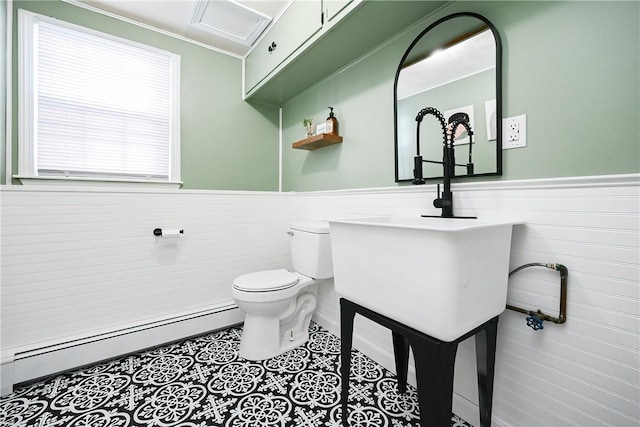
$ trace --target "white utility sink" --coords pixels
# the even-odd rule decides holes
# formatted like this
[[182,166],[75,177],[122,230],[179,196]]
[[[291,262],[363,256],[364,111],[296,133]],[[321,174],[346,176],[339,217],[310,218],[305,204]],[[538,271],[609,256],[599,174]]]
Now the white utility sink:
[[340,296],[440,340],[450,342],[503,312],[505,308],[512,230],[512,226],[521,222],[415,217],[393,217],[329,220],[332,246],[335,289]]

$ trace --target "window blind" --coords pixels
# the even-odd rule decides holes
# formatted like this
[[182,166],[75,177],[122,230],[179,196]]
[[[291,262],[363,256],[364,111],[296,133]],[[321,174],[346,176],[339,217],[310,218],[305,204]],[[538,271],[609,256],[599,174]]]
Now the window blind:
[[172,54],[143,48],[46,22],[37,21],[34,25],[33,73],[34,87],[34,147],[36,172],[41,175],[128,177],[167,180],[170,176],[172,94]]

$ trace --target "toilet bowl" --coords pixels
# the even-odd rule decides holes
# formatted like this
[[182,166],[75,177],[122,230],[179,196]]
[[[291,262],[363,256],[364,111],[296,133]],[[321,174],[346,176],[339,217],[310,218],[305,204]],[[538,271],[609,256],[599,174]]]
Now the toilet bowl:
[[317,286],[324,283],[333,275],[328,224],[324,222],[294,223],[290,228],[292,261],[295,271],[279,269],[255,272],[240,276],[233,281],[232,295],[239,308],[245,312],[245,317],[239,353],[241,357],[250,360],[262,360],[276,356],[305,343],[308,339],[308,328],[314,310],[317,304]]

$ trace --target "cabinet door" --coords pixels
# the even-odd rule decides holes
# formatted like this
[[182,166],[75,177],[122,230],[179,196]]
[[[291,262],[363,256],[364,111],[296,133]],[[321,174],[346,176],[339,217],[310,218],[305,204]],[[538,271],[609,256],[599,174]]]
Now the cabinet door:
[[325,14],[324,18],[326,22],[332,21],[347,5],[354,0],[323,0],[323,9]]
[[280,18],[273,25],[247,57],[245,61],[245,89],[247,93],[264,79],[269,73],[290,56],[322,27],[322,4],[321,0],[294,0]]

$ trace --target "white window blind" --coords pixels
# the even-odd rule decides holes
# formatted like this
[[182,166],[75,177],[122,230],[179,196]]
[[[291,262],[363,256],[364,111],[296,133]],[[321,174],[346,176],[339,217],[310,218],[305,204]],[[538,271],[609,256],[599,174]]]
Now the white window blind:
[[26,63],[31,65],[30,75],[31,112],[29,119],[31,147],[27,152],[31,159],[30,172],[38,177],[49,176],[168,181],[179,181],[179,158],[179,144],[177,96],[179,57],[171,53],[129,42],[29,13],[30,49],[30,58]]

